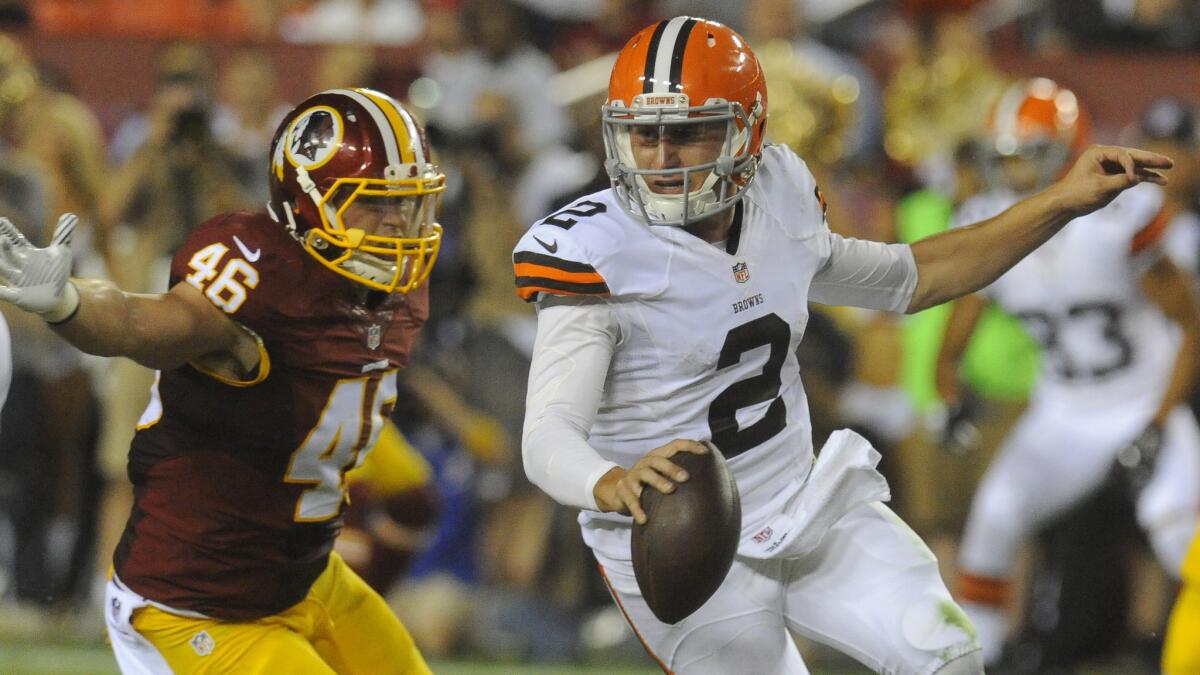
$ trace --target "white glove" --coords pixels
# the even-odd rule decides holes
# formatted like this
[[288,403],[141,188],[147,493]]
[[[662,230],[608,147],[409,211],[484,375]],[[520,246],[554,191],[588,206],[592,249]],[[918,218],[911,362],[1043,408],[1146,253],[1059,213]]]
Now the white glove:
[[60,216],[50,245],[44,248],[35,248],[7,218],[0,217],[0,298],[28,311],[39,314],[48,322],[59,323],[71,318],[79,307],[79,292],[68,279],[71,268],[72,256],[69,244],[79,217],[69,213]]

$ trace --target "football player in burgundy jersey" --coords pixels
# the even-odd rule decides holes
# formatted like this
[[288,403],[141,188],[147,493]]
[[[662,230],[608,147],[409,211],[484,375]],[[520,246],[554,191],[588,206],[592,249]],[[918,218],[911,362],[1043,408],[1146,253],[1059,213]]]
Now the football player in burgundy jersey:
[[106,599],[106,620],[117,660],[125,672],[429,672],[408,634],[383,601],[332,552],[346,500],[345,475],[374,444],[397,396],[396,371],[405,364],[416,333],[428,315],[427,279],[439,249],[441,230],[433,218],[446,177],[433,165],[421,125],[399,102],[368,89],[337,89],[319,93],[297,106],[283,121],[271,146],[271,199],[265,212],[223,213],[197,226],[173,258],[169,292],[158,295],[127,294],[106,281],[68,278],[74,215],[62,216],[50,247],[35,248],[6,220],[0,220],[0,297],[41,315],[76,346],[92,354],[128,357],[159,372],[131,448],[129,469],[136,502],[116,553]]

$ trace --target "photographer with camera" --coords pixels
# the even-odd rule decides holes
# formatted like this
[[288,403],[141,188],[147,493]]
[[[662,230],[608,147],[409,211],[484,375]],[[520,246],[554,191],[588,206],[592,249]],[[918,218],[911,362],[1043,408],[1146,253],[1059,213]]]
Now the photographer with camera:
[[[134,263],[147,263],[173,250],[186,236],[186,227],[211,213],[248,205],[248,197],[236,182],[233,158],[214,140],[212,70],[206,54],[194,46],[176,45],[167,49],[161,62],[156,87],[147,115],[126,121],[114,141],[114,155],[126,155],[100,207],[105,221],[124,225],[135,231],[137,244],[124,247]],[[154,290],[154,278],[165,284],[166,274],[157,274],[145,264],[124,265],[113,271],[116,276],[150,274],[152,278],[123,278],[117,280],[139,290]],[[160,223],[176,224],[163,229]]]

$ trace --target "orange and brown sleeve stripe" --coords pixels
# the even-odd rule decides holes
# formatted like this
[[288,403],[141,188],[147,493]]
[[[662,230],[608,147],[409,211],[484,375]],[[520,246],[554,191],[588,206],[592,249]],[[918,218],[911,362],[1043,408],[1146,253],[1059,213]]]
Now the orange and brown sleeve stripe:
[[610,290],[603,277],[591,266],[586,264],[528,251],[519,251],[514,256],[514,268],[517,292],[520,297],[528,302],[536,299],[537,293],[542,292],[558,295],[608,295]]
[[1131,253],[1138,253],[1160,242],[1162,239],[1173,216],[1172,209],[1164,207],[1155,217],[1152,221],[1135,234],[1131,244]]
[[1011,588],[1011,581],[1005,578],[991,577],[966,573],[961,573],[958,579],[958,599],[996,607],[1005,607],[1010,600]]

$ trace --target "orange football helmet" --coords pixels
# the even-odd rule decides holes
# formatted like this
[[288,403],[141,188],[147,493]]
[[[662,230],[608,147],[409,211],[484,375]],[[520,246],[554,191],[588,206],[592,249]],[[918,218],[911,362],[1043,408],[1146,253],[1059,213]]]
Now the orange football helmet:
[[1070,164],[1089,144],[1091,135],[1090,117],[1073,92],[1046,78],[1034,78],[1013,83],[1003,92],[993,106],[985,125],[984,146],[990,159],[995,160],[1001,157],[1023,157],[1036,163],[1041,186],[1047,185],[1062,175]]
[[[752,180],[760,158],[767,115],[767,91],[760,63],[742,36],[723,24],[703,19],[681,16],[648,26],[633,37],[620,52],[611,74],[608,98],[602,109],[607,168],[618,200],[627,211],[650,225],[683,226],[728,208],[739,201]],[[662,134],[673,126],[724,122],[725,136],[721,151],[711,162],[654,170],[637,166],[630,137],[636,127],[657,127]],[[684,189],[678,194],[655,193],[645,179],[652,176],[682,177]],[[691,176],[708,173],[700,188],[689,191]]]
[[274,136],[271,153],[269,210],[273,218],[285,225],[311,256],[336,273],[379,291],[411,292],[427,279],[440,249],[441,228],[435,221],[438,199],[445,186],[445,176],[434,166],[421,123],[397,100],[377,91],[355,88],[323,91],[302,102],[285,117]]

